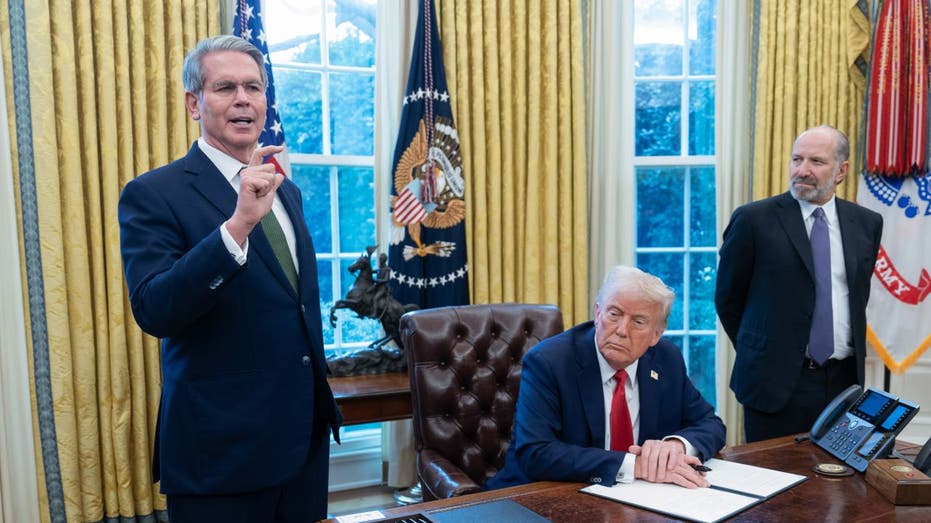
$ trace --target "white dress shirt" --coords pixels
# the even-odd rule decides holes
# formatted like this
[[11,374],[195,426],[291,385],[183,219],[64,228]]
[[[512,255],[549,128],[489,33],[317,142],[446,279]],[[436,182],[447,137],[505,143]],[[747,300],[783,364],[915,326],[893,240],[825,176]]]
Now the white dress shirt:
[[[836,208],[836,200],[834,196],[822,206],[828,226],[831,260],[832,315],[834,328],[834,350],[831,357],[838,360],[846,358],[853,353],[853,346],[850,323],[849,297],[841,233]],[[813,213],[817,206],[807,201],[798,200],[807,232],[810,237],[812,227],[815,219]]]
[[[595,348],[603,385],[603,398],[605,417],[605,450],[611,450],[610,418],[611,408],[616,382],[614,375],[616,370],[611,367],[598,349],[596,339]],[[639,362],[638,359],[625,368],[628,378],[625,384],[625,395],[633,430],[633,439],[635,443],[639,442],[640,402],[637,374]],[[617,481],[628,484],[634,480],[635,464],[636,455],[627,453],[617,474]],[[698,452],[686,439],[680,436],[665,436],[663,440],[676,439],[684,443],[687,455],[697,456]]]
[[[201,136],[198,140],[198,146],[229,182],[238,195],[239,193],[241,181],[239,172],[244,166],[241,162],[207,143]],[[299,267],[296,252],[296,241],[293,225],[281,201],[277,192],[272,207],[272,211],[279,223],[285,236],[295,269],[299,273]],[[246,264],[248,250],[248,237],[241,248],[229,233],[225,221],[220,227],[221,236],[227,249],[240,265]]]

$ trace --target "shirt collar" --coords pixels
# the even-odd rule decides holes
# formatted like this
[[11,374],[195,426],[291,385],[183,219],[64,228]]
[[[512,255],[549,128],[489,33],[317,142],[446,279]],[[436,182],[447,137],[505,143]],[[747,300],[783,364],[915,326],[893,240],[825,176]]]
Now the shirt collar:
[[[598,348],[597,340],[595,340],[595,349],[599,366],[602,382],[604,384],[608,383],[609,380],[613,379],[617,369],[612,368],[605,359]],[[639,362],[639,359],[633,362],[625,368],[628,374],[628,380],[633,388],[636,386],[637,370]]]
[[[826,219],[829,225],[836,223],[837,214],[836,207],[836,197],[832,195],[831,199],[819,207],[822,207],[824,211]],[[808,220],[814,211],[819,206],[804,200],[796,200],[799,202],[803,218],[803,220]]]
[[243,163],[211,145],[201,136],[197,143],[201,150],[216,167],[227,180],[231,183],[234,178],[244,166]]

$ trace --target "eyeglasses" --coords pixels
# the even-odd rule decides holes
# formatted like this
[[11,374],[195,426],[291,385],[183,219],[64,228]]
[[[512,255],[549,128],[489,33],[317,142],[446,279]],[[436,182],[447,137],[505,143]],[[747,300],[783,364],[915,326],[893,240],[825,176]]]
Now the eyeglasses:
[[257,98],[265,95],[265,87],[260,81],[252,81],[240,83],[228,81],[219,81],[204,87],[205,89],[219,96],[234,96],[238,95],[240,88],[249,98]]

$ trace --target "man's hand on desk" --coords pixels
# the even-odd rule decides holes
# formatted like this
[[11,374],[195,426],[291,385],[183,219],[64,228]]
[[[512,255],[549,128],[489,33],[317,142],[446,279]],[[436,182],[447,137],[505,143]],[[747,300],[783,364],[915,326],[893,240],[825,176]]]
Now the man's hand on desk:
[[651,482],[672,483],[688,488],[705,487],[710,486],[702,474],[693,469],[691,465],[701,465],[701,461],[698,457],[686,455],[683,443],[677,439],[663,440],[646,440],[642,446],[634,445],[629,448],[629,452],[636,455],[634,477],[638,479],[644,479]]

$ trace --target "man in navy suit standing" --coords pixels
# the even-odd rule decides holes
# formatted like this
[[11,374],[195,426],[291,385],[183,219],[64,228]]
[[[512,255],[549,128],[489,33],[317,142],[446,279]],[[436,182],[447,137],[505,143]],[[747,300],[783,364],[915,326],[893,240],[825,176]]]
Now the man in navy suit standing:
[[854,383],[864,384],[866,319],[865,312],[883,228],[881,215],[835,196],[835,186],[843,181],[849,169],[849,142],[844,134],[831,126],[823,125],[806,130],[795,139],[789,167],[789,192],[739,207],[734,212],[723,235],[714,301],[721,323],[737,352],[730,385],[744,409],[745,441],[750,442],[807,431],[830,400]]
[[693,468],[716,454],[725,444],[725,426],[689,380],[679,347],[661,338],[675,294],[658,278],[632,267],[618,266],[608,273],[595,300],[594,319],[538,343],[523,359],[514,433],[502,470],[485,484],[491,489],[544,480],[598,483],[607,485],[639,479],[676,484],[691,488],[708,486],[708,482]]
[[146,333],[162,338],[161,357],[163,379],[152,471],[167,497],[169,517],[173,523],[200,521],[305,522],[325,518],[330,433],[336,434],[342,420],[326,378],[315,252],[304,221],[299,189],[262,159],[281,150],[277,147],[258,147],[257,140],[265,124],[266,110],[264,57],[258,49],[239,37],[219,36],[203,40],[186,56],[182,73],[188,114],[201,125],[202,135],[183,158],[139,176],[124,187],[119,204],[122,258],[135,320]]

